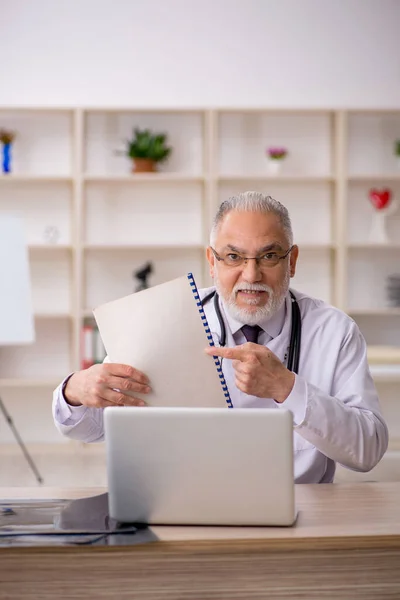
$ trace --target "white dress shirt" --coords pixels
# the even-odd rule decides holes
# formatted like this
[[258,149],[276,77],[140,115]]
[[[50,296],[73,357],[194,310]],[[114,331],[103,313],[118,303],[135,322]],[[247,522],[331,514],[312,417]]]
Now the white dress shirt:
[[[270,398],[261,398],[245,394],[236,387],[233,367],[231,360],[223,359],[223,369],[233,405],[237,408],[245,407],[286,408],[292,412],[294,421],[294,459],[296,483],[324,483],[333,481],[336,462],[355,471],[369,471],[379,462],[388,447],[388,430],[380,409],[379,400],[368,366],[366,343],[356,323],[343,312],[321,301],[294,290],[300,309],[302,328],[299,374],[295,376],[294,386],[288,398],[280,405]],[[62,382],[54,392],[53,405],[53,415],[56,426],[65,436],[86,442],[96,442],[104,439],[103,418],[103,409],[69,406],[62,395]],[[273,318],[257,323],[262,329],[258,342],[268,347],[282,362],[286,362],[291,330],[291,301],[288,293],[285,303]],[[226,329],[226,346],[230,347],[247,342],[239,323],[225,311],[223,303],[220,298],[221,313]],[[221,332],[213,301],[208,301],[204,307],[214,342],[218,346]],[[213,288],[199,291],[202,298]]]

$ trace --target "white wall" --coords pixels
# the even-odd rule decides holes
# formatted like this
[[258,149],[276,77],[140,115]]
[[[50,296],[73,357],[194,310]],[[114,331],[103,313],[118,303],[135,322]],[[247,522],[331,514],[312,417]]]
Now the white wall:
[[394,0],[0,0],[0,105],[124,105],[269,106],[394,107],[400,104],[400,54],[399,49],[400,1]]

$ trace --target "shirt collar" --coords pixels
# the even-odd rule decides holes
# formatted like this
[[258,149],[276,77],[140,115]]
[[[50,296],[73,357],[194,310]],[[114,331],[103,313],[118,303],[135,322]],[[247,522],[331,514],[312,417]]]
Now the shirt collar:
[[[286,316],[286,302],[284,301],[278,311],[270,318],[265,318],[256,323],[273,339],[279,335],[282,331]],[[223,308],[226,321],[232,334],[234,335],[245,325],[232,317],[226,308],[224,301],[220,298]]]

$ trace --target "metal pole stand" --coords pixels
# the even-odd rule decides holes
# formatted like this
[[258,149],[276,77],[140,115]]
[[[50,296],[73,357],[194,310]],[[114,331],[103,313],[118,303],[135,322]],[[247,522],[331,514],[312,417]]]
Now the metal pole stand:
[[11,418],[11,417],[7,411],[3,402],[0,397],[0,409],[4,416],[9,426],[12,431],[15,438],[23,453],[39,484],[43,484],[44,481],[39,472],[36,466],[20,436]]

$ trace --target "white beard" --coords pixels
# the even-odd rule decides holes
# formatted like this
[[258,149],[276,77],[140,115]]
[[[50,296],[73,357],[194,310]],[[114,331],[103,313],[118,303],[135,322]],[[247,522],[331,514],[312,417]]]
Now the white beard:
[[[254,284],[242,282],[235,285],[231,293],[227,294],[220,284],[217,272],[215,272],[214,279],[214,284],[219,295],[224,301],[226,309],[232,318],[243,324],[252,325],[256,325],[265,320],[269,319],[275,315],[281,307],[289,290],[290,278],[290,269],[288,268],[283,281],[275,291],[269,286],[265,284],[254,283]],[[268,293],[268,300],[266,304],[254,310],[248,310],[244,307],[239,307],[236,303],[236,295],[239,290],[245,290],[264,291]],[[246,301],[249,306],[253,307],[259,300],[250,296]]]

